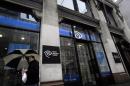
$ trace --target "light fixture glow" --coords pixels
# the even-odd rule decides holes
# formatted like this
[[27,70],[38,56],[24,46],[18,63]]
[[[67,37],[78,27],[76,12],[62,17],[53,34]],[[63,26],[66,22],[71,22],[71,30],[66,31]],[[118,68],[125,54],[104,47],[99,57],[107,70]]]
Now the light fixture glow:
[[117,2],[119,0],[113,0],[113,2]]
[[21,37],[21,40],[25,40],[25,38],[23,37]]
[[4,35],[0,34],[0,38],[4,37],[2,36]]

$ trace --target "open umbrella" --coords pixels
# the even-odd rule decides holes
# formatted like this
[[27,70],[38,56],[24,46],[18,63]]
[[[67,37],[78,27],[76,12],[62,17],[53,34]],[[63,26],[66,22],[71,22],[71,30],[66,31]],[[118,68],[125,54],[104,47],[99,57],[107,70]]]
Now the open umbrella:
[[25,58],[31,57],[29,56],[34,56],[36,61],[40,62],[39,61],[39,56],[37,52],[33,50],[27,50],[24,55],[27,57]]
[[34,56],[37,61],[39,60],[39,55],[33,50],[27,50],[26,53],[23,54],[20,50],[14,50],[14,51],[8,54],[8,56],[4,57],[5,66],[6,66],[17,69],[18,70],[23,69],[21,68],[27,69],[28,67],[28,63],[27,59],[31,56]]

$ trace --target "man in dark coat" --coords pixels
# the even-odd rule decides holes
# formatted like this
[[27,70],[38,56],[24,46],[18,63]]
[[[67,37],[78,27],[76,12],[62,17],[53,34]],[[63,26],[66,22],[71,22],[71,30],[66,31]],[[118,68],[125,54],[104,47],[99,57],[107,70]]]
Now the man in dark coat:
[[35,60],[35,57],[34,56],[30,56],[29,59],[29,66],[27,72],[27,78],[26,85],[29,86],[38,86],[39,78],[39,62]]

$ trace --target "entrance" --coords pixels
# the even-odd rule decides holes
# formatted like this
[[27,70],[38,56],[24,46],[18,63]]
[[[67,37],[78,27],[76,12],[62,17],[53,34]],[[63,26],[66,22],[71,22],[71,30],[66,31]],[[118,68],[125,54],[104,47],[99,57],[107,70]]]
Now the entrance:
[[94,65],[93,66],[92,61],[94,61],[94,58],[91,58],[94,56],[90,55],[91,53],[90,54],[91,50],[89,50],[89,44],[85,43],[77,43],[77,44],[76,47],[77,45],[77,50],[79,62],[81,75],[82,83],[83,86],[87,86],[91,85],[92,86],[96,85],[95,75],[94,71],[95,73],[95,67],[93,67]]

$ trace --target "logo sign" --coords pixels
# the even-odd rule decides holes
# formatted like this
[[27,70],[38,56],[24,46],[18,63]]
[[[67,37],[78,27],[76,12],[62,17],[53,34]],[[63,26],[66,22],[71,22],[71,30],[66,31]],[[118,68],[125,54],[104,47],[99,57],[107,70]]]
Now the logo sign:
[[115,63],[121,63],[121,59],[118,53],[114,52],[112,53],[115,61]]
[[43,45],[42,59],[42,63],[45,64],[51,64],[56,63],[60,63],[60,52],[59,47],[53,46],[49,46]]
[[75,32],[75,37],[79,39],[83,38],[82,37],[82,34],[80,32],[76,31]]

